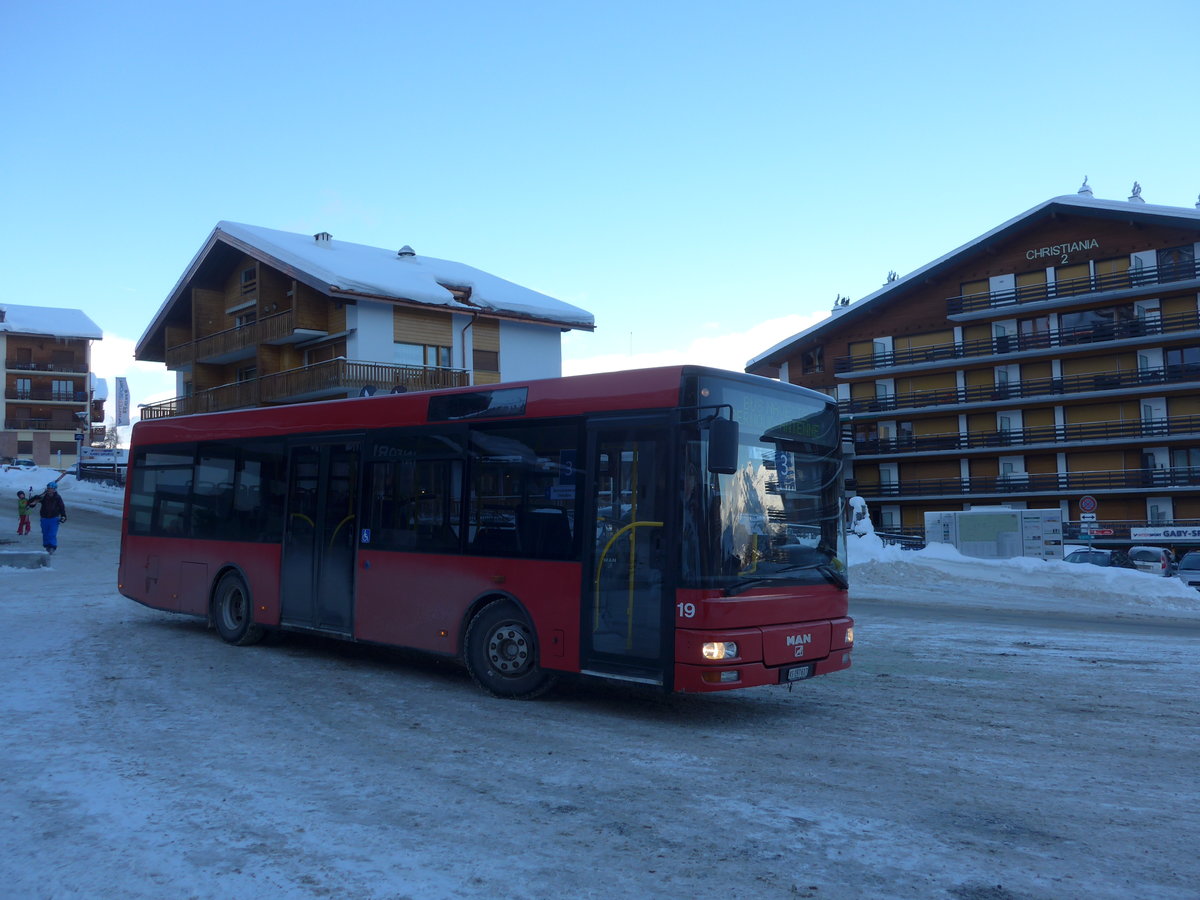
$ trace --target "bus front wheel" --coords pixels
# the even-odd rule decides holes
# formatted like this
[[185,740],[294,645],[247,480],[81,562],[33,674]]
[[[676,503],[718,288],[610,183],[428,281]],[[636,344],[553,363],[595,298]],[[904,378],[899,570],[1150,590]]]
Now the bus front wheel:
[[468,626],[465,639],[465,659],[468,670],[476,683],[493,696],[511,699],[531,699],[541,695],[552,687],[556,679],[551,673],[541,668],[538,661],[538,649],[534,631],[519,608],[513,602],[501,601],[489,605],[476,614]]
[[265,629],[253,623],[253,612],[249,591],[242,577],[234,573],[227,573],[219,580],[212,602],[212,619],[221,638],[231,644],[242,646],[258,643],[265,635]]

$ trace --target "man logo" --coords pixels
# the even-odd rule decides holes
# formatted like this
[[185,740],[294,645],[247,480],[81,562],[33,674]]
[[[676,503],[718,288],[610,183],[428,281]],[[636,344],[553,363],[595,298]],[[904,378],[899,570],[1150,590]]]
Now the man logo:
[[802,635],[788,635],[786,639],[787,646],[792,647],[812,643],[812,637],[811,633],[802,634]]

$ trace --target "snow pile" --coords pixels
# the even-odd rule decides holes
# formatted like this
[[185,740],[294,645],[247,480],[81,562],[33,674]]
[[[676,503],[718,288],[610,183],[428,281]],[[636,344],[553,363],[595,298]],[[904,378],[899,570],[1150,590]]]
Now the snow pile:
[[848,547],[852,601],[855,596],[872,599],[1020,609],[1119,614],[1166,614],[1179,617],[1200,617],[1200,593],[1175,579],[1138,571],[1031,558],[982,559],[965,556],[948,544],[933,543],[915,552],[884,543],[875,532],[861,498],[851,498],[853,512]]

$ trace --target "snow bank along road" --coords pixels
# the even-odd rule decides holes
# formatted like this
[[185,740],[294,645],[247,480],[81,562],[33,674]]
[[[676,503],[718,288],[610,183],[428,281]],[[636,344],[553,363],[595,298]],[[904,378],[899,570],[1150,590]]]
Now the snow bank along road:
[[873,601],[862,605],[855,669],[795,687],[672,699],[599,683],[569,684],[545,700],[522,704],[488,699],[455,667],[395,652],[291,635],[251,649],[227,646],[199,622],[141,608],[115,593],[116,518],[74,509],[50,570],[0,570],[0,711],[0,875],[4,897],[695,898],[1196,898],[1199,892],[1195,630],[1123,631],[1119,623],[1042,625],[972,614],[945,622]]

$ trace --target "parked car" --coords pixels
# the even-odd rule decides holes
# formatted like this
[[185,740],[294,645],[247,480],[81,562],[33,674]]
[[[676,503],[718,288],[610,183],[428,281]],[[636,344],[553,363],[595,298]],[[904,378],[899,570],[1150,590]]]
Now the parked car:
[[4,471],[34,471],[38,469],[38,465],[32,460],[28,459],[17,458],[7,461],[4,465]]
[[[1136,565],[1127,553],[1120,550],[1111,550],[1099,548],[1087,548],[1073,551],[1064,557],[1064,561],[1070,563],[1081,563],[1109,567],[1116,567],[1136,570]],[[1200,576],[1200,570],[1196,573]]]
[[1166,548],[1147,546],[1134,546],[1129,549],[1129,555],[1139,570],[1148,572],[1164,577],[1170,577],[1176,574],[1176,562],[1173,552]]
[[1200,551],[1188,551],[1178,563],[1177,574],[1182,583],[1200,591]]

